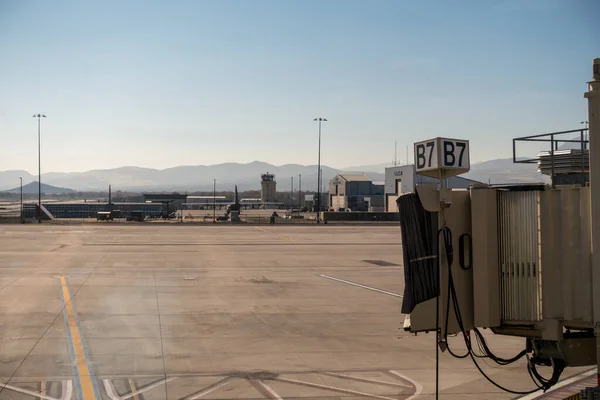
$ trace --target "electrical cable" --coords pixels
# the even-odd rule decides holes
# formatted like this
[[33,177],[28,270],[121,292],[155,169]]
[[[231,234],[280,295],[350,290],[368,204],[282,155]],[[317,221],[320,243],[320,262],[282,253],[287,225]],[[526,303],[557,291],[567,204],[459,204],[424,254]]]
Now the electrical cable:
[[[442,341],[445,343],[445,347],[453,357],[461,359],[468,357],[468,351],[463,355],[458,355],[453,352],[450,347],[447,339],[448,337],[449,320],[450,302],[450,289],[447,292],[446,308],[445,323],[444,333],[442,339],[438,339],[438,342]],[[448,265],[452,265],[453,261],[453,250],[451,232],[449,229],[445,230],[441,228],[438,232],[438,242],[439,244],[440,234],[444,233],[444,243],[446,258]],[[438,271],[440,263],[439,260],[439,256],[440,252],[438,250]],[[457,305],[453,304],[455,313],[456,315],[456,306]]]
[[494,361],[500,365],[505,365],[510,364],[517,361],[523,357],[527,354],[527,350],[525,349],[512,358],[508,359],[501,358],[495,355],[489,348],[485,339],[482,334],[477,328],[473,328],[473,330],[477,339],[478,343],[480,343],[482,347],[482,351],[486,356]]
[[[518,395],[525,395],[533,393],[539,390],[545,391],[555,384],[559,379],[564,367],[564,362],[556,360],[552,360],[553,372],[551,379],[543,378],[537,371],[533,362],[529,362],[527,366],[528,372],[537,388],[529,391],[518,391],[509,389],[497,383],[488,376],[481,368],[476,360],[476,356],[472,347],[470,335],[466,332],[460,311],[452,271],[453,252],[451,231],[448,227],[444,226],[438,232],[438,239],[442,234],[448,269],[448,296],[452,301],[452,305],[455,312],[455,316],[467,348],[467,354],[472,360],[478,370],[491,384],[504,391]],[[527,350],[522,351],[514,357],[507,359],[502,358],[495,355],[490,351],[482,334],[475,328],[474,330],[477,343],[482,351],[485,358],[489,358],[500,365],[507,365],[516,361],[525,356]],[[448,318],[445,321],[446,328],[444,334],[444,338],[447,347],[447,334]],[[448,302],[447,307],[447,317],[448,317],[450,305]],[[438,264],[440,264],[440,252],[438,252]],[[456,357],[455,353],[449,352],[454,356]]]

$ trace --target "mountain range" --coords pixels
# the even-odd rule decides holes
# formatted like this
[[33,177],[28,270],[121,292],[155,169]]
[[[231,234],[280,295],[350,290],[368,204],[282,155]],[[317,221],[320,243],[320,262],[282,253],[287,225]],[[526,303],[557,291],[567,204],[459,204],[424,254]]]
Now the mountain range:
[[[42,174],[41,183],[54,186],[48,188],[48,192],[56,193],[55,189],[68,188],[79,191],[107,190],[110,183],[114,190],[141,191],[212,191],[214,178],[218,190],[232,190],[236,184],[239,190],[260,189],[260,175],[268,172],[275,174],[278,191],[286,191],[290,189],[292,176],[294,180],[294,189],[298,190],[298,179],[301,174],[302,190],[316,190],[317,166],[292,164],[277,166],[262,162],[256,161],[249,163],[228,163],[212,165],[182,166],[164,169],[156,169],[131,166],[82,172],[51,172]],[[495,183],[546,182],[548,178],[538,173],[536,164],[514,164],[511,159],[497,159],[471,165],[471,170],[465,177],[479,181]],[[386,166],[391,164],[377,164],[350,167],[338,169],[322,165],[323,187],[327,188],[327,182],[340,172],[365,173],[372,181],[383,181]],[[22,170],[0,171],[0,190],[11,190],[18,186],[20,176],[24,182],[30,183],[37,180],[37,176],[32,175]]]
[[[71,189],[58,187],[42,183],[41,186],[41,192],[48,194],[54,194],[71,193],[75,191]],[[34,181],[27,184],[23,185],[22,190],[23,194],[38,194],[39,188],[38,181]],[[21,190],[21,186],[7,190],[4,190],[5,193],[19,194]]]
[[550,177],[537,172],[537,164],[514,163],[512,158],[508,159],[499,159],[471,164],[471,170],[462,176],[467,178],[485,183],[499,184],[508,183],[550,183]]

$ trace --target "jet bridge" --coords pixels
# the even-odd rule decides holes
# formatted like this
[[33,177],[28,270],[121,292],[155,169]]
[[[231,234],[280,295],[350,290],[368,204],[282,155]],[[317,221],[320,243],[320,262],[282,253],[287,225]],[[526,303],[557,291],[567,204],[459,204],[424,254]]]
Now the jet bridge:
[[[589,108],[589,140],[584,129],[525,137],[536,142],[550,141],[550,149],[541,149],[536,161],[540,172],[551,176],[551,185],[474,185],[468,190],[449,190],[444,185],[446,178],[469,171],[469,141],[439,138],[416,143],[414,148],[416,173],[439,178],[441,184],[417,186],[416,193],[400,196],[397,201],[400,214],[404,258],[405,288],[402,313],[410,315],[404,328],[412,332],[437,332],[436,352],[447,351],[458,358],[470,357],[477,368],[491,384],[515,394],[531,393],[511,390],[496,383],[479,367],[477,358],[485,357],[502,366],[527,357],[526,368],[538,390],[547,390],[557,383],[564,368],[580,366],[600,365],[600,205],[600,162],[593,159],[592,154],[600,154],[600,59],[595,59],[592,79],[586,96]],[[488,328],[497,334],[524,337],[523,351],[509,359],[500,358],[490,351],[479,328]],[[464,339],[468,354],[459,357],[449,348],[448,335],[460,334]],[[575,147],[569,151],[559,150],[560,134],[571,134],[563,141]],[[548,378],[537,372],[536,366],[552,367],[552,376]],[[589,388],[582,392],[590,396],[600,396],[599,388]],[[475,354],[473,348],[476,344],[483,354]],[[581,142],[572,137],[576,132]]]

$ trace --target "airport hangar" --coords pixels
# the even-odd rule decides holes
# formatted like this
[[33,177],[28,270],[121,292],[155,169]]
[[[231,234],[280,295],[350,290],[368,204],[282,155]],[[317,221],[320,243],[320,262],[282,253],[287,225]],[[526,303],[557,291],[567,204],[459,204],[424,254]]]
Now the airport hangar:
[[342,173],[335,176],[329,183],[329,197],[328,201],[329,207],[336,211],[344,211],[348,209],[352,211],[384,211],[384,185],[372,182],[367,176],[360,174],[344,174]]

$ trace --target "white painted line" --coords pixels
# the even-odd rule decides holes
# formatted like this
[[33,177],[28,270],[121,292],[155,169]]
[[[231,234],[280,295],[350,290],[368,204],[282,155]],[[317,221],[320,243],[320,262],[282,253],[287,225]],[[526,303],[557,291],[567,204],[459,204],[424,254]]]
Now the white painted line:
[[396,371],[390,369],[389,373],[393,375],[397,376],[410,382],[415,386],[415,393],[406,399],[404,400],[412,400],[417,398],[421,393],[423,389],[423,386],[418,382]]
[[6,389],[10,390],[24,394],[27,394],[31,396],[46,400],[59,400],[55,398],[47,395],[43,395],[41,392],[37,392],[22,388],[6,384],[0,383],[0,387],[4,387]]
[[72,392],[73,388],[72,381],[70,380],[63,380],[62,383],[62,393],[61,400],[71,400]]
[[272,388],[262,381],[258,380],[254,381],[259,384],[271,397],[272,399],[277,400],[283,400]]
[[186,400],[195,400],[200,398],[207,394],[208,394],[222,387],[227,385],[233,381],[237,379],[238,378],[232,378],[230,377],[223,380],[218,383],[208,387],[191,397],[186,398]]
[[401,298],[404,296],[396,293],[390,292],[375,288],[364,285],[349,281],[322,274],[318,276],[325,278],[337,281],[343,283],[373,291],[393,296]]
[[548,391],[545,394],[540,392],[539,391],[522,397],[518,397],[519,400],[532,400],[538,398],[543,395],[547,396],[552,394],[556,390],[566,386],[572,383],[586,378],[595,374],[596,372],[596,368],[594,368],[576,375],[563,381],[561,381],[556,384]]
[[169,378],[160,380],[154,383],[143,387],[131,393],[121,396],[118,395],[111,380],[109,379],[103,379],[104,386],[108,396],[113,400],[125,400],[138,395],[139,394],[143,393],[168,382],[172,380],[176,379],[176,377],[171,377]]
[[395,387],[411,387],[413,386],[408,386],[404,384],[390,382],[378,380],[352,376],[343,374],[328,372],[324,372],[321,374],[325,375],[335,377],[342,379],[352,380],[366,383],[370,383],[378,385],[390,386]]
[[177,378],[175,377],[170,377],[146,386],[144,386],[140,388],[136,391],[123,396],[122,399],[125,400],[138,395],[139,394],[143,393],[152,389],[175,379]]
[[341,388],[325,385],[285,378],[276,377],[274,380],[282,382],[300,385],[315,388],[322,389],[348,394],[361,396],[378,399],[387,400],[397,400],[395,398],[356,391],[348,389]]
[[107,393],[107,394],[111,400],[120,400],[120,397],[116,394],[111,380],[107,379],[104,379],[103,381],[105,389]]

